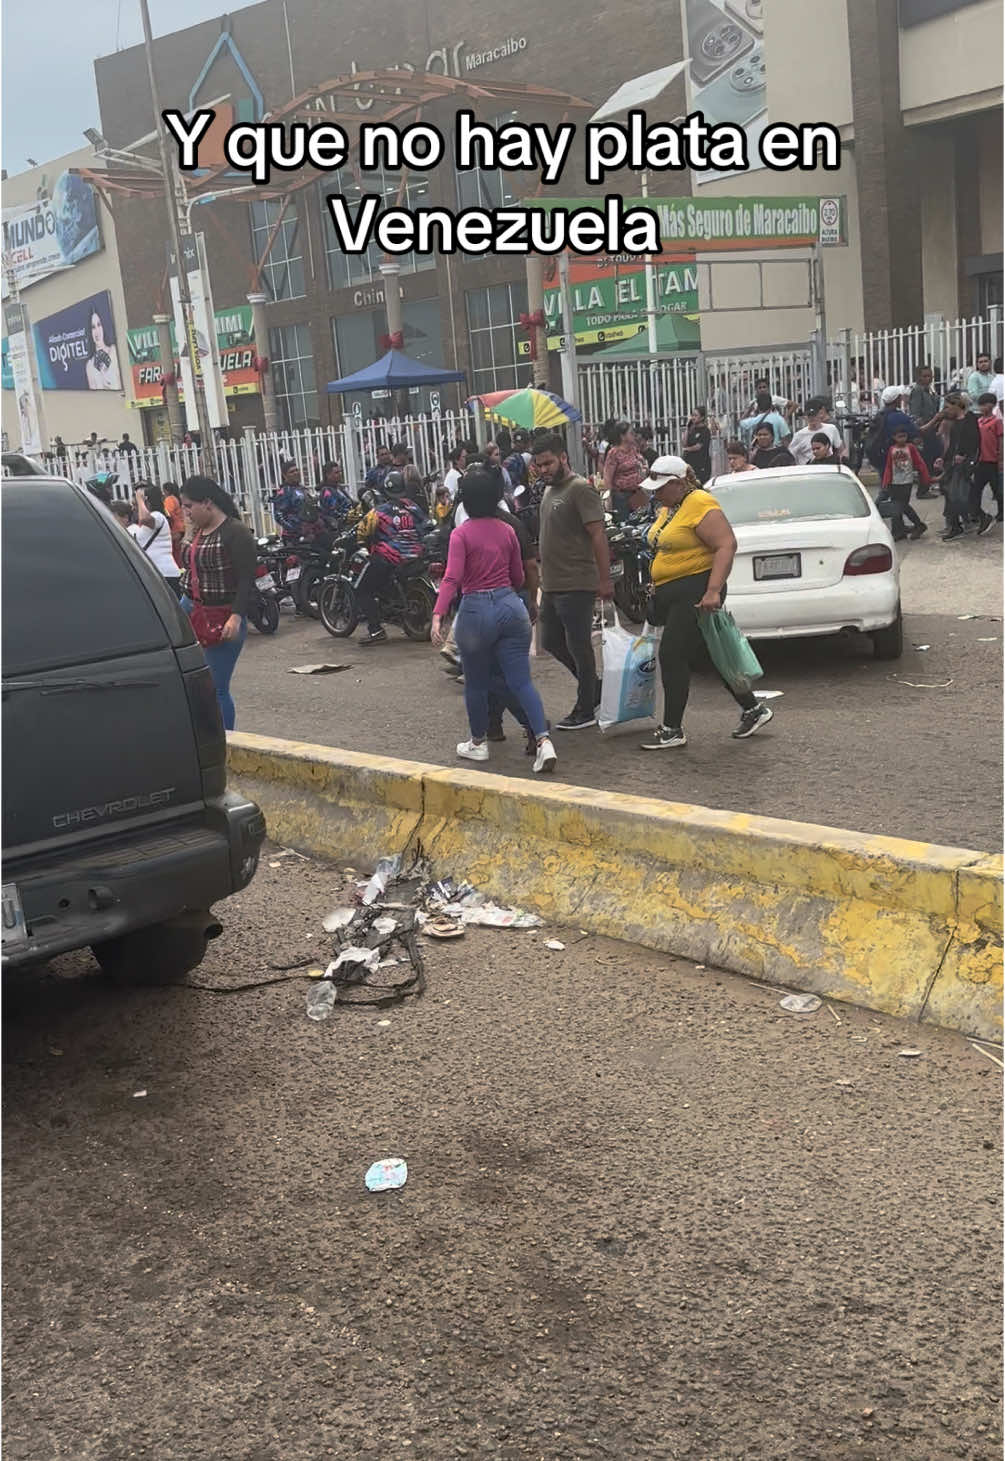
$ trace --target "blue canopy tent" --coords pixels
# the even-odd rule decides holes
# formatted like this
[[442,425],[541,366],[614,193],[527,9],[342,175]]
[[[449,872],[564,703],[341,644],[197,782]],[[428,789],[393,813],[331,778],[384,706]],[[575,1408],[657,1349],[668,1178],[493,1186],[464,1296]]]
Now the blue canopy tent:
[[464,380],[464,372],[435,367],[413,359],[399,349],[391,348],[375,363],[339,380],[328,382],[327,394],[405,389],[412,387],[432,386]]

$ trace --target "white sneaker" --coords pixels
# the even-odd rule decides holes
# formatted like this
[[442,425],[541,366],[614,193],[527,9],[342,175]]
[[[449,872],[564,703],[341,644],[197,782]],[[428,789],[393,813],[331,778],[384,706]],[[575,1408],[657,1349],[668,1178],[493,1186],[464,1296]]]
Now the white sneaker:
[[489,751],[486,743],[474,743],[471,739],[457,744],[456,751],[458,756],[474,761],[484,762],[489,760]]
[[553,744],[549,737],[545,737],[538,742],[536,756],[533,766],[534,773],[545,773],[554,771],[557,761],[557,755]]

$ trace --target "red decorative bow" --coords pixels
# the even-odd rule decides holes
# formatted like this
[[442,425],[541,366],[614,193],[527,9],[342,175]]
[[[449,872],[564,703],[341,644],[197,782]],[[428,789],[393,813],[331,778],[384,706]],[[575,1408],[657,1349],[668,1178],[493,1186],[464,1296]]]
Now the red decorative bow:
[[390,334],[385,334],[380,337],[380,346],[382,350],[399,349],[403,348],[403,334],[400,330]]
[[543,310],[538,310],[531,313],[520,313],[519,320],[520,327],[529,336],[530,352],[529,350],[531,360],[537,360],[537,339],[536,330],[545,326],[546,320]]
[[270,361],[268,357],[260,357],[256,356],[253,363],[255,371],[260,375],[264,375],[268,370],[270,365]]

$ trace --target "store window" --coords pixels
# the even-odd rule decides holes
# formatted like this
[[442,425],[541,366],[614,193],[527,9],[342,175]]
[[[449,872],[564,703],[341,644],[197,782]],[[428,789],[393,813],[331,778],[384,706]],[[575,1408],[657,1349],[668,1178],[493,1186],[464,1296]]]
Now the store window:
[[[331,321],[333,340],[339,378],[348,375],[374,363],[383,353],[381,339],[387,329],[385,312],[381,309],[373,312],[357,312]],[[404,350],[412,358],[431,365],[443,366],[439,300],[404,301],[402,309]],[[365,418],[375,414],[390,414],[390,398],[380,393],[353,393],[342,397],[345,410],[351,410],[357,405]],[[433,403],[428,389],[412,388],[408,394],[408,413],[429,412]]]
[[[354,217],[363,193],[375,193],[381,195],[385,208],[399,206],[409,208],[429,205],[429,178],[409,171],[402,190],[400,174],[380,170],[366,173],[363,189],[348,170],[339,170],[320,185],[320,207],[324,222],[324,233],[330,288],[334,290],[378,281],[382,250],[372,241],[365,254],[344,254],[339,246],[326,199],[329,194],[344,196],[350,216]],[[395,256],[403,275],[437,267],[435,254],[412,253]]]
[[270,328],[270,382],[274,391],[282,429],[291,430],[320,424],[314,357],[309,326],[304,323]]
[[283,212],[283,200],[267,199],[250,203],[250,210],[253,259],[255,263],[262,257],[273,230],[282,214],[267,260],[261,270],[263,288],[275,302],[305,297],[305,276],[298,207],[292,200]]
[[[457,167],[455,157],[455,172],[459,207],[477,207],[488,208],[499,207],[515,202],[518,196],[514,189],[519,186],[519,174],[498,169],[461,169]],[[490,120],[495,128],[517,121],[518,115],[515,111],[502,114]]]
[[527,310],[527,292],[525,283],[514,283],[467,291],[466,298],[470,351],[472,387],[476,394],[526,385],[531,381],[531,367],[527,355],[520,353],[520,344],[525,338],[519,327],[519,315]]

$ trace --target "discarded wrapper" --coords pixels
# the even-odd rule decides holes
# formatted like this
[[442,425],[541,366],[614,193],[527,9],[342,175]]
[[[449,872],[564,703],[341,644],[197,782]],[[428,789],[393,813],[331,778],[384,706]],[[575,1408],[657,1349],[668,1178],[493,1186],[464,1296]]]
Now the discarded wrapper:
[[476,906],[464,908],[461,913],[461,921],[467,925],[498,927],[521,929],[541,926],[542,920],[538,915],[513,908],[502,907],[490,902]]
[[328,967],[325,977],[330,979],[336,971],[344,965],[351,964],[361,964],[369,971],[377,970],[380,960],[380,950],[376,948],[364,948],[357,946],[349,946],[341,951],[337,957]]
[[365,1174],[365,1184],[368,1190],[375,1192],[402,1187],[406,1183],[408,1172],[406,1160],[398,1158],[391,1158],[374,1162]]
[[561,951],[565,949],[565,944],[557,939],[550,939],[545,942],[545,948],[554,951]]
[[357,909],[350,907],[341,907],[334,910],[326,916],[323,922],[323,929],[330,934],[336,932],[349,925],[356,915]]
[[922,1050],[915,1048],[903,1048],[898,1053],[899,1057],[904,1058],[919,1058],[922,1054]]
[[373,931],[383,938],[388,936],[395,931],[398,922],[393,918],[389,916],[381,916],[374,920],[372,927]]
[[814,1012],[820,1008],[822,1001],[819,997],[811,994],[803,994],[797,993],[787,995],[779,1001],[780,1007],[790,1012],[807,1013]]
[[374,873],[367,884],[363,895],[362,902],[364,906],[371,906],[386,890],[389,883],[395,879],[400,871],[402,860],[400,854],[390,858],[380,858]]
[[334,673],[349,669],[350,665],[327,663],[317,663],[290,668],[290,673],[302,675],[312,675]]

